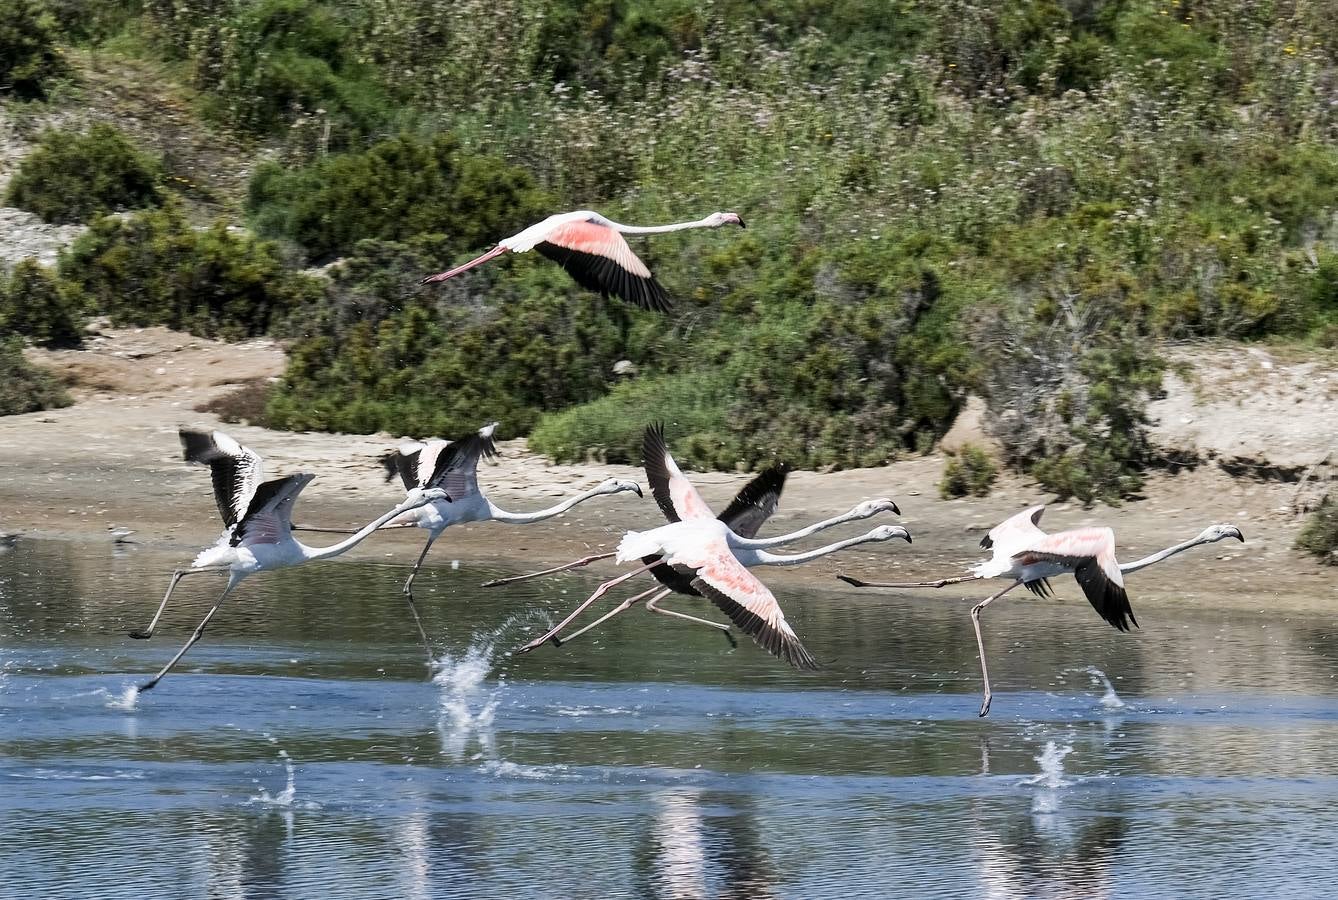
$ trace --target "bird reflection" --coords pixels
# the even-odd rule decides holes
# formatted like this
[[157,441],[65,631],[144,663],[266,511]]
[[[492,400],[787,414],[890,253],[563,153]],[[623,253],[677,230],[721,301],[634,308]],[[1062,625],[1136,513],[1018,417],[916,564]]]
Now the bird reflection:
[[284,849],[291,829],[291,810],[266,809],[257,814],[250,809],[239,819],[228,818],[213,830],[208,851],[207,895],[211,898],[244,898],[248,900],[265,900],[287,896],[284,885],[285,865]]
[[760,839],[760,832],[750,798],[732,794],[720,794],[693,787],[675,787],[651,796],[652,818],[636,850],[634,864],[646,896],[671,900],[691,900],[708,896],[741,900],[775,897],[776,874]]

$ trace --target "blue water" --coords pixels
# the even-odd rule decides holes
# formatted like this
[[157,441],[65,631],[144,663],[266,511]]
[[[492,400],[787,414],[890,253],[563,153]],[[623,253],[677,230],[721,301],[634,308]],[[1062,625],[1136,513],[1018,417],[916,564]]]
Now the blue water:
[[[766,573],[791,622],[825,666],[819,673],[794,673],[743,641],[736,651],[709,630],[632,610],[585,639],[516,658],[509,653],[586,595],[596,579],[573,576],[484,592],[476,587],[498,569],[435,567],[421,576],[418,597],[437,661],[430,672],[398,588],[405,570],[355,560],[260,576],[246,583],[176,673],[139,698],[126,690],[169,659],[222,587],[217,579],[187,579],[154,641],[126,638],[152,614],[171,568],[190,552],[26,540],[0,560],[0,899],[38,897],[1193,897],[1330,896],[1338,833],[1338,614],[1289,616],[1137,608],[1143,631],[1124,636],[1103,625],[1069,583],[1060,602],[1007,598],[984,617],[996,697],[991,717],[981,721],[974,643],[963,594],[883,595],[793,588],[782,571]],[[718,619],[720,614],[682,599],[675,608]]]

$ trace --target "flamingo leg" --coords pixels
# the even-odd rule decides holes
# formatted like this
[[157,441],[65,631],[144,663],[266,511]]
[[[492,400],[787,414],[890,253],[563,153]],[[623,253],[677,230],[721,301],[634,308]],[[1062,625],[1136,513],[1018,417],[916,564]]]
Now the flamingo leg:
[[197,626],[190,638],[175,655],[153,678],[138,687],[141,693],[152,689],[176,664],[193,645],[201,639],[207,625],[221,606],[224,600],[244,576],[234,573],[230,578],[228,584],[215,603]]
[[188,575],[211,572],[221,572],[230,570],[228,566],[212,566],[208,567],[185,569],[178,569],[174,571],[166,593],[151,621],[147,628],[143,630],[132,630],[128,635],[135,639],[150,639],[176,586],[180,580]]
[[613,588],[635,576],[643,573],[657,565],[661,564],[659,558],[654,562],[640,566],[610,581],[601,584],[588,599],[581,604],[556,626],[544,634],[521,647],[516,653],[525,653],[540,647],[573,621],[578,615]]
[[495,587],[519,581],[531,579],[546,575],[582,567],[594,562],[616,556],[615,551],[584,557],[572,562],[548,569],[520,575],[491,580],[482,584],[481,587]]
[[732,647],[737,648],[737,642],[732,633],[729,625],[719,623],[696,617],[672,610],[662,608],[657,604],[667,597],[670,592],[666,591],[646,603],[646,611],[705,625],[721,630]]
[[936,588],[969,581],[976,580],[981,576],[971,575],[941,579],[936,581],[901,583],[877,582],[866,582],[844,575],[837,575],[838,579],[856,587],[895,588],[919,588],[923,587]]
[[599,618],[575,632],[565,638],[555,636],[551,639],[555,646],[561,646],[573,640],[579,636],[591,630],[614,616],[624,612],[636,603],[659,591],[663,594],[669,594],[669,590],[655,587],[627,599]]
[[983,609],[994,601],[1023,583],[1020,579],[1002,590],[990,596],[972,608],[971,616],[978,645],[984,691],[982,706],[978,715],[983,718],[988,715],[992,700],[992,695],[987,668],[986,657],[980,625],[980,613]]
[[508,248],[498,245],[482,255],[450,270],[424,278],[419,284],[424,284],[440,282],[460,274],[486,262],[506,252]]
[[402,593],[410,597],[412,596],[412,585],[421,567],[428,552],[436,539],[438,535],[430,533],[426,543],[423,549],[413,567],[409,576],[402,589]]

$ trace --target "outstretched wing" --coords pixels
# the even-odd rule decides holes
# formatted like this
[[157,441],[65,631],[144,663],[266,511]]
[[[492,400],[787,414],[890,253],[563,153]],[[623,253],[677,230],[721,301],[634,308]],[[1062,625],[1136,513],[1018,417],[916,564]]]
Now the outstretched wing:
[[288,538],[291,532],[291,514],[293,503],[304,488],[316,476],[305,473],[296,473],[286,477],[265,482],[256,489],[245,513],[232,531],[229,541],[230,546],[280,543]]
[[263,478],[263,461],[259,454],[243,446],[222,431],[200,431],[182,428],[178,431],[186,462],[206,465],[210,468],[216,503],[226,526],[231,528],[244,516]]
[[406,492],[420,486],[419,471],[424,452],[428,449],[428,445],[422,442],[412,441],[400,445],[398,449],[379,458],[386,472],[385,479],[388,482],[398,476],[401,480]]
[[635,254],[619,232],[597,221],[584,220],[564,223],[549,231],[543,240],[534,246],[535,250],[562,266],[581,286],[607,297],[611,295],[647,310],[667,312],[672,304],[667,292]]
[[643,462],[653,495],[662,512],[671,523],[685,519],[714,517],[713,513],[692,484],[683,474],[667,450],[662,423],[653,423],[647,427],[643,440]]
[[495,457],[497,450],[493,434],[496,422],[462,439],[446,443],[433,461],[433,467],[422,483],[422,487],[435,487],[444,489],[453,500],[457,501],[478,493],[477,470],[480,459]]
[[762,472],[747,484],[718,518],[736,534],[745,538],[754,538],[762,526],[774,513],[777,508],[790,467],[786,464],[779,464]]
[[1090,603],[1102,618],[1120,631],[1129,631],[1131,626],[1138,627],[1125,590],[1121,573],[1115,556],[1113,531],[1108,528],[1083,528],[1053,534],[1031,543],[1025,549],[1014,556],[1014,560],[1024,565],[1048,561],[1072,568],[1076,579]]
[[1039,522],[1045,509],[1045,504],[1034,506],[1012,516],[993,528],[980,542],[980,546],[985,549],[992,549],[997,543],[1005,546],[1042,538],[1046,534],[1039,527]]
[[770,653],[801,669],[817,669],[818,665],[789,626],[775,597],[729,550],[722,540],[711,549],[692,584],[702,595],[713,601],[736,625]]

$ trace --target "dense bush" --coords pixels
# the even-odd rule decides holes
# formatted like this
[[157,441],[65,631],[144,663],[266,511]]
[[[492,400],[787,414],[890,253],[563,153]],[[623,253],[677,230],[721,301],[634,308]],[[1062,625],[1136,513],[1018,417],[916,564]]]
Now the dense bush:
[[16,336],[7,337],[0,330],[0,416],[34,412],[49,408],[68,406],[71,401],[64,389],[55,378],[48,373],[28,363],[23,356],[23,340]]
[[69,130],[52,130],[43,134],[36,149],[24,159],[9,186],[5,199],[7,204],[28,210],[53,223],[83,222],[95,216],[119,210],[154,206],[161,200],[159,163],[135,149],[124,135],[111,125],[97,123],[84,134]]
[[443,234],[453,248],[471,248],[494,242],[541,217],[546,200],[526,172],[493,159],[461,153],[457,141],[445,133],[428,140],[405,134],[376,144],[364,152],[329,156],[295,172],[273,163],[260,167],[251,181],[247,207],[261,234],[294,240],[315,259],[323,260],[346,254],[362,239],[402,241],[421,234]]
[[967,443],[955,454],[950,456],[945,466],[943,476],[938,486],[940,495],[943,499],[947,499],[972,495],[980,497],[987,496],[998,474],[998,468],[985,450]]
[[1318,558],[1327,565],[1338,565],[1338,503],[1326,497],[1319,507],[1312,511],[1297,539],[1296,547]]
[[99,219],[60,257],[61,276],[83,288],[90,309],[110,316],[116,324],[139,325],[161,324],[204,336],[238,339],[275,330],[301,301],[320,295],[319,282],[285,268],[274,245],[220,223],[205,229],[192,228],[175,202],[127,218],[107,217]]
[[1,0],[0,5],[0,92],[11,91],[21,98],[39,98],[45,95],[47,81],[66,72],[67,68],[57,43],[59,39],[59,24],[54,14],[42,0]]
[[82,341],[83,297],[77,286],[61,279],[54,272],[43,267],[34,259],[28,258],[17,263],[6,283],[0,283],[0,334],[16,333],[37,344],[52,347],[78,347]]

